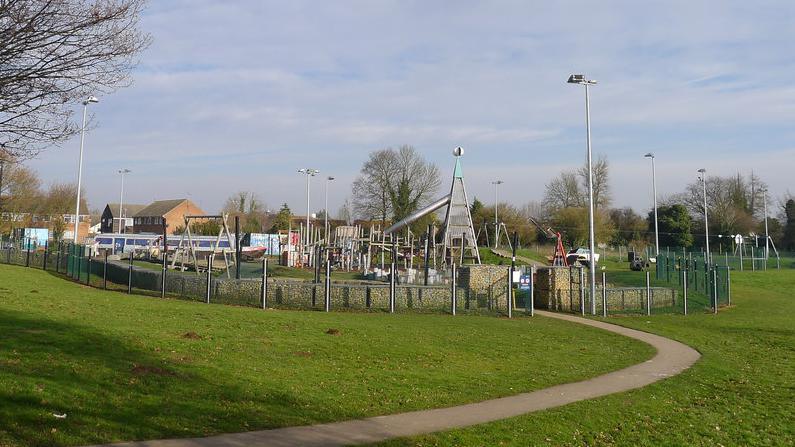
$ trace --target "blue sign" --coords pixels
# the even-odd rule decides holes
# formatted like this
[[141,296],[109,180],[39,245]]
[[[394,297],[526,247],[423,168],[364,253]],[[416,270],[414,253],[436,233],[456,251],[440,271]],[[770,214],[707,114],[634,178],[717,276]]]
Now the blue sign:
[[529,275],[521,275],[520,277],[519,286],[519,290],[525,290],[529,291],[531,287],[531,276]]

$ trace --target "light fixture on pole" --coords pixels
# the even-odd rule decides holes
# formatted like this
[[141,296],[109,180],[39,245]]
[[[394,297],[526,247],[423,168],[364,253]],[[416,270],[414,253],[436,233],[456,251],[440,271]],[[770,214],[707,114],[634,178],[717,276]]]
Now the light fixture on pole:
[[494,204],[495,209],[494,212],[495,238],[494,241],[494,248],[497,249],[499,236],[499,232],[498,213],[497,209],[498,207],[498,198],[497,194],[498,186],[504,183],[502,180],[497,180],[490,183],[494,185],[494,197],[495,195]]
[[120,200],[119,205],[119,233],[124,233],[126,228],[126,220],[123,214],[123,206],[124,182],[125,174],[131,173],[132,171],[126,168],[117,171],[121,176]]
[[710,262],[709,231],[708,230],[708,210],[706,188],[706,170],[702,168],[698,170],[700,175],[699,179],[702,183],[703,193],[704,210],[705,230],[705,246],[706,248],[705,261],[708,265]]
[[329,182],[334,181],[336,177],[329,176],[326,178],[325,191],[324,218],[324,238],[327,246],[329,243],[329,230],[330,230],[328,222],[328,198]]
[[645,157],[651,159],[652,171],[653,200],[653,207],[655,235],[655,256],[659,256],[660,249],[659,248],[659,240],[658,221],[657,200],[656,179],[655,156],[652,152],[645,154],[644,158]]
[[320,172],[319,170],[308,168],[303,168],[298,170],[298,172],[306,175],[306,197],[307,201],[306,212],[306,225],[304,242],[305,246],[308,246],[310,241],[310,235],[309,231],[310,225],[310,180],[312,176],[314,176]]
[[589,290],[591,302],[591,313],[595,315],[596,311],[595,299],[596,293],[595,237],[594,224],[594,206],[593,183],[592,155],[591,142],[590,119],[589,86],[597,84],[596,80],[588,80],[583,74],[572,74],[568,79],[567,83],[583,85],[585,89],[586,129],[587,151],[588,187],[589,207],[589,260],[590,282]]
[[77,244],[78,240],[79,218],[80,199],[82,182],[82,166],[84,146],[84,141],[86,124],[87,110],[87,106],[92,103],[96,103],[100,101],[95,96],[91,95],[86,98],[82,103],[84,106],[83,116],[81,132],[80,151],[79,155],[78,176],[76,198],[76,207],[74,225],[73,243]]

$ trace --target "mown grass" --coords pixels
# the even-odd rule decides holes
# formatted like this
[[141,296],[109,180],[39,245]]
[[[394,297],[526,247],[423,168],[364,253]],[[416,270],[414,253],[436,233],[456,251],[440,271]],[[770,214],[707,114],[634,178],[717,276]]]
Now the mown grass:
[[686,446],[793,445],[795,438],[795,357],[795,270],[772,271],[733,273],[733,307],[724,309],[718,314],[665,315],[613,318],[608,321],[674,338],[697,348],[704,356],[696,365],[682,374],[641,389],[489,424],[459,430],[384,443],[388,446],[524,446],[533,445],[576,446]]
[[125,440],[198,436],[347,419],[457,404],[542,388],[552,384],[578,380],[650,358],[652,348],[629,339],[577,325],[540,318],[507,320],[491,317],[456,317],[441,315],[402,315],[272,311],[133,296],[88,288],[38,270],[2,265],[0,275],[0,446],[78,445]]

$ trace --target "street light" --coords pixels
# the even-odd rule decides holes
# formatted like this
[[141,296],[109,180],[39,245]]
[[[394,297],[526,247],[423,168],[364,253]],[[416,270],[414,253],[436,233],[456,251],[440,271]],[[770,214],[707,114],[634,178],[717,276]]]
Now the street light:
[[596,296],[595,245],[594,214],[593,177],[590,120],[589,91],[589,86],[597,84],[596,80],[588,80],[583,74],[572,74],[568,79],[567,83],[583,85],[585,90],[586,127],[587,149],[588,191],[589,201],[589,261],[590,281],[591,313],[596,314],[595,298]]
[[505,183],[501,180],[497,180],[490,183],[494,185],[495,201],[494,199],[495,206],[494,204],[495,209],[494,211],[495,219],[494,218],[495,225],[495,231],[494,248],[497,249],[499,232],[498,217],[497,211],[498,199],[497,195],[498,185]]
[[119,215],[119,232],[124,234],[126,227],[126,221],[123,216],[123,202],[124,184],[124,180],[125,174],[133,172],[130,170],[125,168],[117,171],[121,174],[121,188],[120,192]]
[[84,106],[83,118],[82,123],[78,172],[78,176],[76,200],[76,206],[73,241],[76,245],[78,241],[79,214],[80,200],[82,176],[82,167],[86,121],[87,113],[87,106],[90,104],[99,102],[98,98],[90,94],[82,103]]
[[324,217],[324,233],[325,233],[324,237],[327,245],[329,244],[329,237],[328,214],[328,196],[329,182],[334,181],[335,177],[330,176],[326,178],[325,191]]
[[306,213],[306,235],[304,243],[308,247],[310,240],[309,234],[310,220],[310,178],[314,176],[320,172],[319,170],[308,168],[303,168],[298,170],[298,172],[306,175],[306,196],[307,200]]
[[654,217],[655,239],[656,256],[659,256],[659,238],[658,225],[657,202],[656,177],[655,160],[655,155],[652,153],[647,153],[644,157],[651,159],[652,173],[653,197]]
[[702,168],[698,170],[700,174],[699,180],[702,182],[703,192],[704,209],[705,229],[705,240],[706,250],[705,261],[708,265],[710,262],[709,235],[708,228],[708,210],[707,206],[706,183],[706,170]]

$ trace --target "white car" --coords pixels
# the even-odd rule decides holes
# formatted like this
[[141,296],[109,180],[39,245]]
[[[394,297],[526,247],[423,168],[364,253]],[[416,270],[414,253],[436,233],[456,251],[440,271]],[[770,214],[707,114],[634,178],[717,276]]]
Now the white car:
[[[567,261],[569,265],[573,265],[577,263],[582,265],[589,266],[590,264],[590,258],[591,258],[589,249],[580,247],[581,248],[573,249],[567,254]],[[598,264],[600,255],[597,252],[594,256],[594,261]]]

